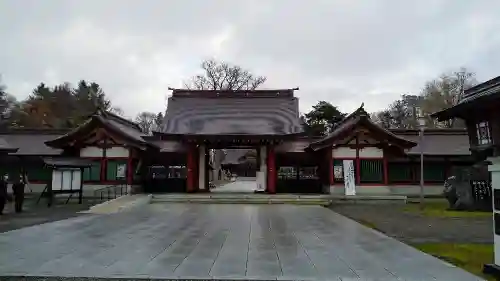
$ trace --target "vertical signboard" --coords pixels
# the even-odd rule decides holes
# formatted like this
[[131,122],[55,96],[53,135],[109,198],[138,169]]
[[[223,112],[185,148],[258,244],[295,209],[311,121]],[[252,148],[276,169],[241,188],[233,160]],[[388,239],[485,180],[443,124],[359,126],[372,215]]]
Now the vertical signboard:
[[343,160],[344,176],[345,191],[345,195],[350,196],[356,195],[355,177],[354,162],[353,160]]

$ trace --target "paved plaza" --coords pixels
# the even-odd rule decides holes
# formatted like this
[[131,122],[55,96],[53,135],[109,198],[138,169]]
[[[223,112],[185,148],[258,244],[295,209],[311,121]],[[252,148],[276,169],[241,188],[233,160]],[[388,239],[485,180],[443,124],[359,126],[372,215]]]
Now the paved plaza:
[[229,182],[217,187],[217,188],[212,189],[211,192],[218,193],[254,193],[254,192],[257,188],[257,183],[255,178],[239,178],[234,181]]
[[245,279],[288,280],[448,280],[458,281],[481,280],[472,275],[324,208],[316,206],[269,205],[210,205],[152,204],[138,210],[108,215],[89,215],[12,231],[0,235],[0,275],[72,276],[89,277]]

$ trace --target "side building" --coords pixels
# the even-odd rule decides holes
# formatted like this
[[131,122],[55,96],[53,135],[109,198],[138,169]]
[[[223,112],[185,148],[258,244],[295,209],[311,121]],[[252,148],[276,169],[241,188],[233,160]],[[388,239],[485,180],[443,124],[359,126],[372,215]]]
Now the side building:
[[441,194],[444,181],[455,167],[470,165],[474,162],[470,152],[467,131],[446,129],[426,130],[423,145],[419,145],[418,130],[386,130],[373,122],[363,107],[358,108],[335,127],[332,133],[322,138],[306,137],[302,131],[295,89],[240,91],[197,91],[181,89],[174,89],[169,99],[164,122],[160,130],[152,135],[145,135],[135,123],[108,112],[99,111],[94,114],[82,125],[70,131],[16,129],[0,133],[0,140],[5,141],[5,150],[0,172],[4,173],[23,167],[27,171],[31,190],[40,192],[51,177],[51,173],[43,164],[43,158],[90,159],[94,164],[84,172],[85,195],[92,194],[93,190],[111,185],[126,185],[133,192],[209,192],[209,182],[219,177],[228,165],[237,165],[240,157],[224,159],[220,153],[213,153],[224,149],[251,149],[256,152],[252,159],[258,183],[269,193],[344,193],[344,164],[352,161],[357,192],[361,194],[388,194],[415,195],[419,193],[420,166],[420,152],[424,154],[424,169],[425,193],[430,194]]

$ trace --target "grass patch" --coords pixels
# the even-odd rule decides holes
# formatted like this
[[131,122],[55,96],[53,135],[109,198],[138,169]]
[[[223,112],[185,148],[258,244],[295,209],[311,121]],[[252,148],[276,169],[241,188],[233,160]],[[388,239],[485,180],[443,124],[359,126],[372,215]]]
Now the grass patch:
[[488,280],[497,280],[491,276],[482,274],[483,264],[492,263],[494,258],[493,249],[493,244],[458,244],[436,243],[425,243],[423,244],[413,244],[412,246],[423,252],[427,253],[443,260],[463,269]]
[[420,208],[420,204],[414,201],[409,202],[404,208],[404,212],[418,213],[422,214],[426,216],[435,217],[492,217],[492,212],[472,211],[460,211],[448,210],[448,202],[444,199],[426,199],[424,202],[424,208],[422,209]]

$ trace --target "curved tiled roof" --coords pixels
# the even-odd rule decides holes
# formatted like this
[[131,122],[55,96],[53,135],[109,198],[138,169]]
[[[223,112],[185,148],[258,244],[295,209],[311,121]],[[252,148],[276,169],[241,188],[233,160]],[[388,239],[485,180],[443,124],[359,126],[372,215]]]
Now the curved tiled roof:
[[68,130],[38,129],[19,129],[10,129],[0,132],[0,138],[5,140],[9,145],[14,146],[19,149],[16,152],[10,153],[14,155],[58,155],[62,153],[62,150],[49,147],[45,145],[45,142],[58,138],[68,132]]
[[106,111],[99,110],[94,114],[85,122],[81,125],[64,135],[52,140],[47,141],[44,143],[48,146],[56,148],[61,148],[70,144],[72,140],[79,138],[83,134],[98,125],[102,126],[107,129],[111,130],[116,133],[142,148],[146,146],[147,142],[141,137],[147,135],[142,132],[137,124],[133,122]]
[[167,134],[202,135],[281,135],[294,134],[302,132],[299,116],[298,101],[290,92],[254,91],[246,93],[242,91],[235,91],[233,96],[225,92],[221,94],[216,92],[196,91],[183,91],[182,94],[176,95],[174,90],[173,96],[169,98],[166,114],[161,127],[161,132]]

